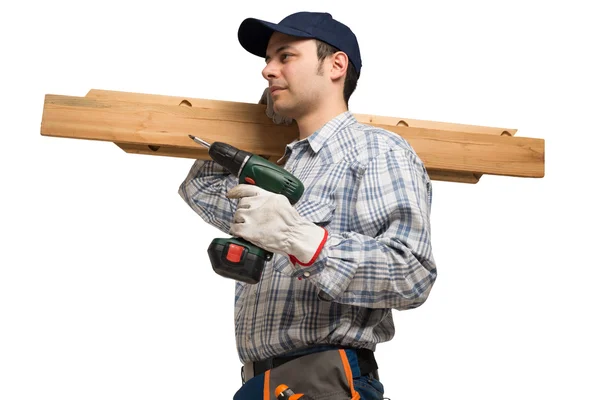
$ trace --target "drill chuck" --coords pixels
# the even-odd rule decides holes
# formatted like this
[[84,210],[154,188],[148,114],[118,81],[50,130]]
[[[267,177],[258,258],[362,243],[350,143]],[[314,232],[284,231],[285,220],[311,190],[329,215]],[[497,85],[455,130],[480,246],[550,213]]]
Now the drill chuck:
[[238,149],[228,144],[221,142],[215,142],[211,144],[208,152],[210,157],[217,163],[234,175],[238,177],[245,164],[252,155],[251,153]]

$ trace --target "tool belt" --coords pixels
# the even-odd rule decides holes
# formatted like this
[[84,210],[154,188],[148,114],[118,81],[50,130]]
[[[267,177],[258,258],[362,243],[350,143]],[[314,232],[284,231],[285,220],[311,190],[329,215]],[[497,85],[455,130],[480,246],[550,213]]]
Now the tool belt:
[[377,365],[373,352],[367,349],[339,349],[326,350],[309,354],[273,358],[258,362],[246,363],[243,368],[243,376],[244,384],[234,397],[234,400],[275,400],[274,389],[281,384],[285,384],[296,393],[303,393],[313,399],[342,400],[359,399],[359,394],[354,390],[353,379],[359,376],[368,375],[376,377],[377,371]]
[[[263,373],[270,369],[278,367],[288,362],[307,355],[306,353],[301,355],[285,356],[270,358],[269,359],[256,362],[250,362],[243,365],[242,372],[242,380],[245,382],[255,376]],[[377,372],[378,368],[373,351],[366,349],[356,349],[339,347],[342,349],[346,349],[354,351],[356,353],[361,376],[372,374],[375,379],[378,379]]]

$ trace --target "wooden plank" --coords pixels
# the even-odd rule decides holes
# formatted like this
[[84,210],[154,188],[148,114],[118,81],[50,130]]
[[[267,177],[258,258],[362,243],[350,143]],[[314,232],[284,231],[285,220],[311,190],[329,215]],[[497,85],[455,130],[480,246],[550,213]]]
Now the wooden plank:
[[479,180],[482,175],[468,172],[456,172],[440,170],[439,169],[427,168],[428,176],[433,180],[450,182],[476,184]]
[[518,129],[514,129],[463,124],[413,119],[412,119],[364,114],[354,114],[357,119],[362,123],[384,125],[413,127],[434,129],[458,132],[466,132],[482,134],[501,135],[505,135],[514,136]]
[[[517,129],[502,128],[423,120],[353,113],[359,122],[369,124],[376,123],[381,125],[404,126],[440,129],[451,131],[498,135],[506,135],[515,136]],[[211,103],[205,99],[128,92],[92,89],[86,95],[86,97],[108,100],[116,100],[169,105],[177,105],[195,107],[210,107]],[[481,177],[481,174],[465,173],[428,169],[428,173],[433,180],[468,183],[477,183]],[[126,145],[115,143],[122,149],[128,153],[182,157],[182,152],[174,148],[164,148],[152,150],[143,145]],[[225,107],[242,107],[244,103],[229,102],[223,101],[221,105]],[[262,155],[269,159],[278,158],[274,156]],[[198,155],[192,151],[191,156]]]
[[[235,110],[244,109],[248,106],[255,107],[253,104],[227,101],[211,100],[196,98],[126,92],[95,89],[91,89],[85,96],[97,99],[125,101],[140,103],[150,103],[168,105],[184,105],[192,107],[201,107],[210,108],[216,105],[220,108]],[[514,136],[518,130],[505,128],[462,124],[394,117],[352,113],[360,123],[396,126],[405,126],[421,128],[427,128],[459,132],[466,132],[497,135],[507,135]]]
[[[120,144],[164,146],[179,148],[198,149],[197,145],[188,138],[187,134],[194,134],[210,142],[223,141],[253,153],[277,157],[281,155],[286,144],[297,137],[297,127],[275,125],[264,113],[264,105],[207,100],[200,105],[185,106],[97,99],[86,97],[47,95],[45,99],[41,133],[50,136],[112,141]],[[544,177],[544,140],[423,128],[371,124],[397,133],[407,139],[425,163],[427,170],[466,174],[490,174],[525,177]],[[159,149],[155,152],[148,148],[151,154],[167,154]]]
[[127,153],[136,154],[173,157],[182,158],[187,158],[209,160],[208,150],[200,147],[201,146],[196,146],[196,148],[181,147],[167,146],[145,145],[126,143],[122,143],[116,142],[115,144]]

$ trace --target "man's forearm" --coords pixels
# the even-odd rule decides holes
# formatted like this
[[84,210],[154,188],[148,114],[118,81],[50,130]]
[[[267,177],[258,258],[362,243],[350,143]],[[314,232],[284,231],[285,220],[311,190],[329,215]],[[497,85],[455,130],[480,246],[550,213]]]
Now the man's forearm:
[[429,245],[421,249],[413,250],[399,242],[388,237],[377,239],[351,232],[339,234],[330,234],[316,261],[309,267],[296,269],[298,276],[308,280],[320,290],[319,297],[323,300],[371,308],[394,308],[399,310],[415,308],[425,302],[437,276],[436,268]]
[[187,176],[180,186],[178,193],[189,206],[208,223],[226,233],[229,233],[230,227],[236,207],[235,200],[228,199],[226,196],[227,191],[237,184],[237,177],[233,176],[226,170],[218,164],[213,161],[203,160],[196,160]]

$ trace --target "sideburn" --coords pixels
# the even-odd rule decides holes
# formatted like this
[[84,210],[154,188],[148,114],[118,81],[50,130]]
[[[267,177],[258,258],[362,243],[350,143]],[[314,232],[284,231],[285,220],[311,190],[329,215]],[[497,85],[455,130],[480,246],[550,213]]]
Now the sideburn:
[[325,59],[321,59],[319,62],[318,69],[317,67],[316,75],[321,76],[325,75],[324,74],[323,66],[324,62]]

